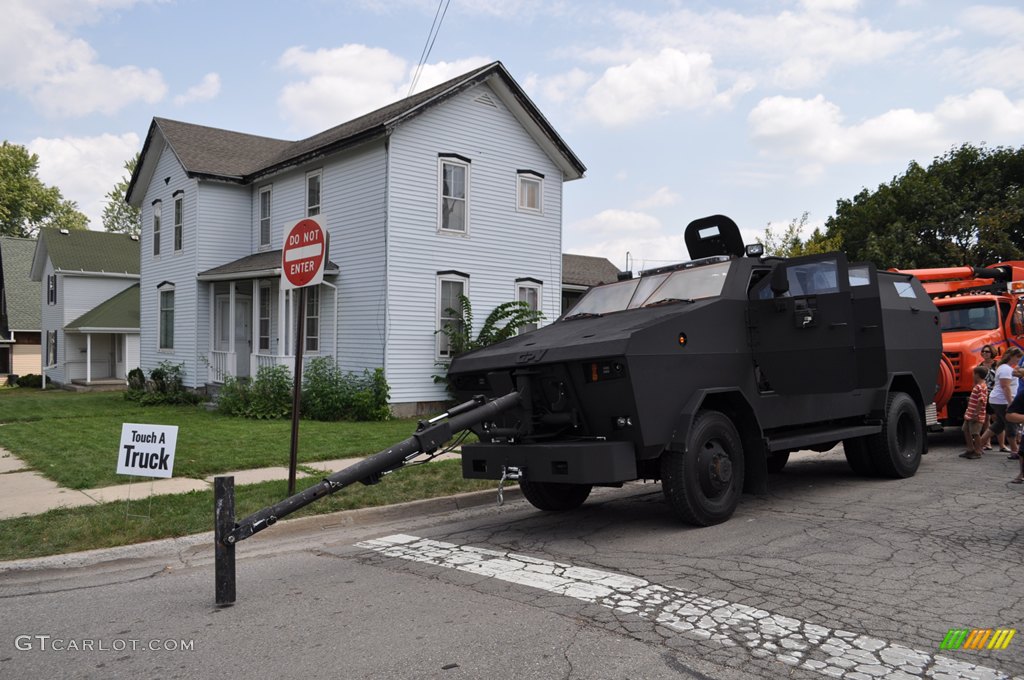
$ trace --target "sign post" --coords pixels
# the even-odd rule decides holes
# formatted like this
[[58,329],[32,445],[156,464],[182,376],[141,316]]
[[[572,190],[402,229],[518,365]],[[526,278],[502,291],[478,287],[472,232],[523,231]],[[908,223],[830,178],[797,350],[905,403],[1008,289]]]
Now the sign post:
[[301,219],[286,232],[282,252],[282,272],[281,287],[285,290],[298,290],[297,300],[293,308],[297,317],[294,355],[292,420],[288,488],[288,496],[294,495],[297,465],[299,413],[301,404],[302,360],[304,344],[306,305],[306,287],[321,284],[327,259],[328,241],[326,232],[321,225],[322,216]]

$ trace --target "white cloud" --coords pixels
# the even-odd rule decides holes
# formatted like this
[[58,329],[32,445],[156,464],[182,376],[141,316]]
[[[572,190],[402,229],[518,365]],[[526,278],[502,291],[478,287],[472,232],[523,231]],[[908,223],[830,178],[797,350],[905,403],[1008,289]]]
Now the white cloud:
[[616,209],[606,209],[592,216],[567,225],[565,251],[577,254],[605,257],[619,268],[625,269],[628,252],[631,269],[637,270],[656,266],[669,260],[680,261],[687,259],[682,234],[674,235],[665,234],[658,219],[644,212]]
[[947,97],[932,111],[918,111],[911,109],[894,109],[852,125],[845,124],[840,108],[820,95],[810,100],[778,96],[763,99],[749,114],[748,121],[752,137],[763,153],[807,159],[812,163],[804,168],[809,180],[822,171],[822,164],[884,161],[922,154],[937,153],[957,141],[986,141],[990,143],[1013,143],[1024,131],[1024,101],[1011,102],[1001,90],[981,89],[964,96]]
[[175,106],[181,107],[194,102],[206,101],[214,98],[219,94],[221,87],[221,83],[219,74],[212,72],[205,75],[202,80],[198,84],[191,87],[183,94],[175,97],[174,102]]
[[673,48],[665,48],[655,55],[638,59],[628,64],[611,67],[588,89],[583,102],[584,112],[589,116],[608,126],[621,125],[670,114],[678,111],[728,106],[735,91],[719,92],[710,54],[704,53],[685,53]]
[[1004,36],[1018,41],[1024,32],[1024,12],[1017,8],[1001,6],[977,5],[965,9],[960,15],[960,22],[965,28],[991,35]]
[[108,134],[91,137],[35,138],[25,146],[39,157],[38,176],[46,185],[59,187],[64,197],[77,202],[79,208],[90,220],[90,229],[102,229],[101,215],[106,203],[106,195],[126,173],[123,165],[141,149],[140,137],[133,132],[120,135]]
[[554,103],[562,103],[578,99],[586,88],[594,79],[591,75],[579,68],[574,68],[567,72],[551,76],[543,77],[536,74],[530,74],[523,81],[523,88],[532,95],[537,94]]
[[675,205],[680,199],[680,195],[666,186],[662,186],[650,195],[639,200],[633,206],[639,210],[644,210]]
[[851,12],[859,8],[861,3],[860,0],[801,0],[801,4],[810,12]]
[[[293,47],[286,50],[278,62],[283,69],[297,73],[304,79],[285,85],[278,99],[279,110],[294,129],[306,133],[319,131],[342,123],[408,96],[413,69],[404,59],[384,49],[355,44],[349,44],[336,48],[310,51],[303,47]],[[421,91],[491,61],[481,57],[471,57],[463,60],[425,65],[415,89]]]
[[96,0],[90,3],[77,3],[66,0],[39,1],[14,0],[5,4],[4,21],[0,26],[0,88],[13,90],[28,98],[44,115],[58,117],[82,116],[94,113],[112,114],[134,101],[157,102],[164,97],[167,88],[160,71],[129,65],[115,67],[100,63],[96,51],[84,40],[73,37],[69,30],[82,23],[94,20],[105,11],[131,5],[130,0]]

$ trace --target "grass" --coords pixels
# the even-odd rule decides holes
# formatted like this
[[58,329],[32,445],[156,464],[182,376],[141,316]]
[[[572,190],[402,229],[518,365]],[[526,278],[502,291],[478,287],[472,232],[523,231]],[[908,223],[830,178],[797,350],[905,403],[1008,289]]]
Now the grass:
[[[30,467],[66,488],[87,489],[126,483],[127,478],[116,474],[121,429],[123,422],[179,426],[173,476],[199,478],[234,470],[289,465],[291,421],[263,421],[223,416],[199,406],[143,406],[124,399],[122,393],[72,393],[59,390],[0,389],[0,446],[15,454]],[[124,545],[209,531],[213,526],[213,495],[211,491],[159,496],[131,502],[131,514],[149,514],[148,519],[129,516],[127,502],[58,509],[39,515],[0,520],[0,561]],[[390,504],[496,487],[496,481],[462,480],[460,461],[443,461],[398,471],[374,486],[355,485],[316,502],[291,516],[299,516]],[[299,429],[299,464],[373,454],[409,437],[415,430],[416,420],[359,423],[347,422],[330,423],[302,420]],[[287,481],[236,486],[236,514],[239,518],[280,501],[287,496]],[[297,480],[298,490],[318,481],[314,478]]]
[[[291,420],[260,421],[224,416],[201,407],[177,406],[142,406],[124,399],[121,393],[73,393],[57,390],[44,391],[19,388],[0,392],[0,446],[16,455],[35,470],[68,489],[87,489],[125,483],[125,478],[116,474],[117,456],[123,422],[179,426],[173,476],[202,479],[211,475],[235,470],[288,465],[291,433]],[[370,455],[410,436],[416,428],[416,420],[394,420],[383,422],[325,422],[302,420],[299,429],[299,463]]]
[[[0,521],[0,560],[19,559],[131,544],[210,531],[213,526],[213,490],[155,497],[151,501],[134,501],[130,507],[132,514],[149,514],[148,518],[128,516],[129,507],[125,502],[52,510],[44,514]],[[459,461],[442,461],[399,471],[386,477],[381,483],[372,486],[354,485],[292,514],[288,518],[366,507],[372,507],[496,487],[494,481],[462,480]],[[283,480],[236,487],[236,516],[240,518],[285,498],[287,482]],[[316,483],[316,479],[302,479],[296,484],[299,490]]]

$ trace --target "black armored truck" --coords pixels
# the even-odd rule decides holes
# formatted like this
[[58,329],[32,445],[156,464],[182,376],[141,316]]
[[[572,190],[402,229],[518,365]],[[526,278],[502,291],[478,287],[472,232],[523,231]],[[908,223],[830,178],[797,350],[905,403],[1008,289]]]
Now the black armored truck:
[[902,478],[914,475],[926,449],[925,418],[935,392],[941,348],[938,311],[918,280],[908,275],[878,270],[870,263],[849,263],[841,252],[787,259],[762,256],[760,245],[745,246],[735,222],[718,214],[691,222],[683,235],[692,260],[594,288],[557,322],[498,344],[457,356],[447,374],[457,397],[493,400],[517,392],[517,405],[471,426],[480,442],[462,446],[463,475],[468,478],[517,480],[526,498],[540,510],[558,511],[579,507],[595,486],[617,486],[630,480],[660,480],[669,506],[684,522],[710,526],[732,516],[742,492],[764,493],[769,472],[781,470],[793,450],[828,451],[841,442],[850,467],[858,474]]

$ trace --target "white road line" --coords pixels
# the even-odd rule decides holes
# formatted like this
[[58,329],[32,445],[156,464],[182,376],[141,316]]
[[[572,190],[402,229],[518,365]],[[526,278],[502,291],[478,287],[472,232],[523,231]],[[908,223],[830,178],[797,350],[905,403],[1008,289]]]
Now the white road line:
[[754,608],[654,584],[644,579],[503,552],[425,539],[408,535],[394,535],[355,544],[392,557],[468,572],[550,592],[645,618],[678,632],[730,646],[743,645],[756,657],[772,657],[787,664],[844,680],[909,680],[926,676],[940,680],[995,680],[1011,678],[1004,672],[842,630],[835,630]]

